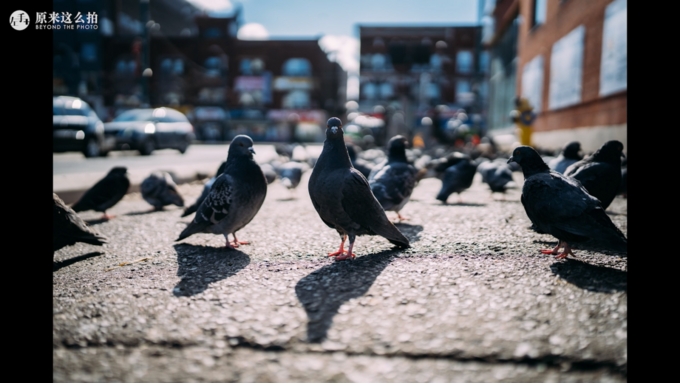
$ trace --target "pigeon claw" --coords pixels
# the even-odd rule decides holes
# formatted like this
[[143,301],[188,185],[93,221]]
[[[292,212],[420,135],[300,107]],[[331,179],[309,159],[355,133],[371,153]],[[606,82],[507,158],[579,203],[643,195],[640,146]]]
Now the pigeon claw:
[[344,260],[350,258],[355,258],[355,255],[352,253],[346,253],[348,254],[341,255],[336,257],[335,259],[336,261],[340,260]]
[[539,251],[542,253],[545,254],[556,254],[559,252],[549,249],[543,249]]
[[569,255],[571,255],[577,258],[578,258],[572,251],[572,249],[567,245],[565,245],[565,248],[563,252],[555,257],[556,259],[560,259],[565,258]]
[[114,215],[110,215],[106,213],[104,213],[100,219],[107,220],[117,217]]
[[[540,250],[541,253],[546,254],[554,254],[552,255],[558,254],[558,250],[562,247],[563,243],[563,242],[560,241],[555,248],[551,249],[544,249]],[[568,248],[565,243],[565,252],[567,251],[566,249]]]
[[346,254],[347,252],[347,250],[339,250],[339,251],[331,253],[328,253],[329,258],[331,256],[335,256],[343,254]]

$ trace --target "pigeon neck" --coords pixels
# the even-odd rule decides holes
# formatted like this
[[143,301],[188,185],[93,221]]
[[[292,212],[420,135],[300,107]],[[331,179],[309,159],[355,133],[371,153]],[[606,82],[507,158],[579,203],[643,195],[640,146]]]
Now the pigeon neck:
[[617,165],[619,168],[621,160],[619,155],[613,155],[610,153],[602,152],[599,148],[592,156],[592,161],[607,163],[613,165]]
[[392,163],[393,162],[407,162],[407,158],[405,152],[406,151],[402,148],[401,150],[397,148],[398,149],[390,149],[390,150],[388,154],[388,162]]
[[320,165],[325,168],[350,168],[352,166],[346,146],[342,139],[326,139],[323,147],[322,154],[318,160],[317,164],[315,167]]
[[542,160],[539,162],[535,162],[521,165],[522,169],[525,179],[533,175],[541,173],[550,173],[550,168]]

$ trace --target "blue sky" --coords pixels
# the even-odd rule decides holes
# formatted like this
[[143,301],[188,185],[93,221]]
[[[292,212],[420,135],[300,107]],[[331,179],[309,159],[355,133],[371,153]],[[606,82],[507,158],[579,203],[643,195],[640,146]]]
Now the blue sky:
[[[450,24],[455,23],[468,24],[477,22],[478,0],[424,0],[418,1],[358,0],[245,0],[240,2],[243,7],[243,15],[245,23],[258,23],[263,25],[272,37],[309,37],[327,34],[358,37],[355,25],[359,23],[374,24],[431,24]],[[210,8],[227,10],[237,1],[221,0],[189,0],[194,4],[206,6]]]
[[335,52],[328,57],[339,63],[348,73],[347,94],[349,99],[357,98],[359,90],[358,72],[359,66],[359,46],[357,25],[397,25],[401,26],[416,25],[477,25],[479,0],[422,0],[418,1],[388,0],[266,0],[187,0],[214,15],[231,15],[237,3],[241,3],[244,23],[238,34],[238,39],[299,38],[319,37],[319,45],[327,52]]

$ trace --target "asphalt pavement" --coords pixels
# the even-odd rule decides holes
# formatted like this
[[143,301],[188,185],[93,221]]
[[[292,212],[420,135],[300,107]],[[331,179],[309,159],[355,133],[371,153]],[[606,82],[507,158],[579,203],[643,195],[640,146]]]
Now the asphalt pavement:
[[[627,258],[585,244],[574,248],[579,259],[557,260],[538,251],[556,245],[554,237],[534,232],[519,200],[521,189],[508,191],[505,201],[489,198],[488,187],[477,177],[458,205],[455,194],[445,206],[435,199],[441,182],[435,179],[422,180],[401,214],[411,219],[397,226],[411,240],[411,249],[398,250],[382,237],[360,236],[355,243],[356,260],[335,261],[325,255],[339,246],[339,236],[319,219],[307,193],[308,171],[296,191],[290,192],[277,181],[269,187],[264,205],[254,220],[239,233],[238,239],[252,241],[236,250],[224,249],[224,237],[200,233],[178,243],[173,242],[192,217],[180,218],[181,208],[173,207],[157,213],[134,192],[107,212],[118,216],[103,223],[95,211],[79,213],[96,229],[111,239],[103,248],[81,243],[57,251],[54,256],[53,375],[55,382],[123,381],[130,382],[523,382],[626,382],[627,378]],[[607,211],[621,231],[627,233],[627,200],[617,197]],[[202,181],[180,185],[180,190],[189,204],[201,193]],[[514,173],[515,180],[522,186],[522,173]]]

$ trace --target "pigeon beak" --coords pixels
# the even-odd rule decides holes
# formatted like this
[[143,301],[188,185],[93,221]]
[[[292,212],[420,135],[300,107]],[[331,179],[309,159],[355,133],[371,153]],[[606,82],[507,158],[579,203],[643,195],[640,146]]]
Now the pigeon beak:
[[336,134],[337,130],[337,126],[336,128],[335,126],[331,128],[332,133],[335,134]]
[[513,157],[512,157],[510,157],[507,162],[508,164],[516,161],[515,160]]
[[252,154],[256,154],[256,152],[255,152],[253,147],[248,147],[248,149]]

